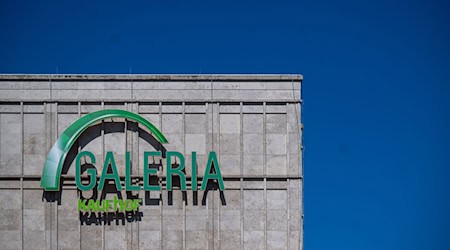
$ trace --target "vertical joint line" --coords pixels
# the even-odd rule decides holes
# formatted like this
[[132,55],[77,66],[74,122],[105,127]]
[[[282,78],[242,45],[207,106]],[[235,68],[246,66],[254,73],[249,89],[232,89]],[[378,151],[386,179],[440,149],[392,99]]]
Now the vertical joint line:
[[[244,220],[243,222],[244,216],[244,212],[243,205],[244,207],[243,200],[243,178],[240,178],[240,228],[241,232],[240,249],[244,249]],[[243,124],[243,102],[240,102],[240,171],[241,177],[243,174]]]
[[[186,112],[185,102],[182,102],[182,114],[183,134],[184,138],[183,139],[183,152],[185,156],[186,154],[186,119],[185,110]],[[187,194],[186,196],[186,200],[182,202],[183,204],[183,249],[186,249],[186,210]],[[185,164],[185,170],[186,168],[186,162]],[[193,167],[195,166],[190,166]],[[191,180],[192,182],[192,177]],[[183,191],[186,192],[188,191]]]
[[286,149],[287,175],[288,176],[287,181],[287,202],[288,200],[287,209],[287,238],[286,236],[287,242],[287,248],[290,249],[290,225],[289,227],[290,221],[290,211],[289,207],[290,195],[289,196],[290,188],[290,169],[291,171],[290,164],[290,133],[289,129],[290,119],[290,104],[286,102],[286,127],[287,131],[286,136]]
[[[54,115],[54,131],[55,131],[53,139],[54,139],[51,143],[52,146],[56,141],[58,136],[58,103],[56,102],[50,107],[52,108],[51,111],[54,111],[50,113],[53,115]],[[54,202],[55,207],[55,211],[56,223],[55,222],[56,228],[55,232],[56,234],[56,249],[58,249],[58,240],[59,236],[58,229],[58,207],[57,202]],[[51,134],[51,131],[50,132]]]
[[[82,244],[82,236],[81,227],[81,223],[78,223],[79,235],[79,244],[80,250],[83,248],[81,248]],[[78,118],[82,117],[81,116],[81,102],[79,102],[77,103],[78,109]],[[81,149],[78,143],[77,144],[77,152],[79,153]],[[81,194],[77,192],[79,195]],[[80,198],[79,196],[78,198]]]
[[[102,127],[101,131],[102,141],[102,158],[105,159],[105,133],[104,135],[105,125],[103,119],[101,122],[101,127]],[[102,225],[102,249],[105,250],[105,226],[103,222]],[[101,109],[104,110],[104,101],[102,101],[101,104]]]
[[[163,194],[163,190],[161,190],[160,193],[160,199],[161,199],[159,203],[160,213],[160,249],[162,250],[163,248],[163,207],[163,198],[162,200]],[[159,102],[158,105],[159,121],[159,125],[161,132],[162,130],[162,102]],[[162,187],[162,178],[160,177],[159,176],[158,181]],[[162,165],[160,171],[163,171],[163,167]],[[144,168],[147,166],[143,166]]]
[[266,102],[263,102],[263,130],[264,128],[263,135],[263,141],[264,155],[263,159],[264,177],[264,181],[263,185],[264,189],[264,208],[265,206],[264,213],[264,221],[265,219],[264,228],[264,249],[268,248],[267,247],[267,182],[267,171],[266,160],[267,156],[266,133]]
[[20,179],[21,181],[21,248],[24,249],[24,213],[23,215],[24,209],[24,194],[23,185],[24,165],[24,123],[25,125],[24,118],[24,103],[20,101],[21,110],[21,114],[20,112],[21,117],[21,121],[22,125],[21,129],[22,137],[22,141],[21,146],[22,146],[21,150],[22,154],[21,159],[21,172],[22,178]]

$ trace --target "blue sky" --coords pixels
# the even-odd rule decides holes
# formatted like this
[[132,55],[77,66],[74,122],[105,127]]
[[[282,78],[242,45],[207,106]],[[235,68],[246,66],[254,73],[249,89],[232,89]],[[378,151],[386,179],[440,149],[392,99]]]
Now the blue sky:
[[305,78],[303,85],[304,113],[304,159],[305,249],[450,249],[450,168],[450,138],[448,130],[450,123],[450,88],[448,77],[450,70],[450,30],[449,3],[442,1],[327,1],[166,1],[2,1],[0,5],[0,73],[130,73],[169,73],[302,73]]

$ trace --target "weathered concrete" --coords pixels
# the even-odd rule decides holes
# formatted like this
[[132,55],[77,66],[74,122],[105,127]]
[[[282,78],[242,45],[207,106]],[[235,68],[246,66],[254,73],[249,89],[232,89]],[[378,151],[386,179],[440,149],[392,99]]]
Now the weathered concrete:
[[[302,191],[303,179],[302,167],[301,83],[302,75],[0,75],[0,218],[0,244],[3,249],[196,249],[302,249],[303,221]],[[182,191],[174,190],[170,195],[166,190],[150,192],[149,196],[154,204],[140,207],[143,219],[118,225],[80,225],[77,203],[78,195],[73,177],[75,168],[73,161],[63,180],[63,190],[55,202],[44,194],[38,184],[47,153],[61,132],[82,115],[101,109],[123,109],[140,114],[161,130],[169,141],[165,149],[183,152],[186,157],[186,176],[191,177],[191,152],[196,150],[199,176],[204,174],[208,151],[217,151],[226,189],[222,196],[217,190],[199,191],[197,203],[191,190],[186,192],[187,203],[183,203]],[[143,151],[155,149],[139,133],[127,126],[134,126],[121,119],[108,119],[93,126],[80,137],[77,145],[94,153],[100,163],[106,151],[114,151],[120,175],[125,173],[125,150],[131,151],[133,175],[143,175]],[[160,175],[165,175],[166,164],[163,160]],[[102,172],[102,165],[96,163],[97,172]],[[145,197],[144,192],[139,192],[139,197]],[[162,159],[155,157],[155,164]],[[165,179],[159,178],[164,186]]]

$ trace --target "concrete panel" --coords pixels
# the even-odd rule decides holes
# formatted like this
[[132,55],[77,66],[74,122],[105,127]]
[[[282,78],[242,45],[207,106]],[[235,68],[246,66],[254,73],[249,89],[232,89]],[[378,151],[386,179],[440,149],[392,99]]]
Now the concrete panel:
[[58,247],[59,249],[70,250],[75,250],[80,249],[80,239],[76,236],[80,235],[78,231],[70,230],[59,230],[58,233]]
[[54,89],[74,90],[76,90],[78,89],[78,82],[74,81],[70,81],[66,82],[60,82],[54,83],[56,82],[51,82],[51,88]]
[[167,103],[163,103],[161,107],[161,109],[162,113],[167,114],[172,113],[176,113],[181,114],[183,112],[183,108],[182,104],[177,102],[178,103],[171,104]]
[[160,249],[161,246],[159,245],[161,244],[160,233],[159,231],[148,231],[142,230],[140,227],[139,234],[139,249]]
[[241,233],[240,231],[221,231],[221,236],[220,234],[221,239],[220,244],[220,249],[227,250],[231,250],[240,249]]
[[170,143],[166,144],[163,145],[167,151],[177,151],[183,153],[184,153],[185,149],[185,137],[183,133],[177,134],[167,133],[163,132],[169,142]]
[[186,234],[186,249],[198,250],[203,249],[208,249],[207,243],[208,242],[204,240],[207,233],[204,231],[187,231]]
[[262,154],[264,153],[264,149],[263,134],[244,134],[243,137],[243,145],[244,155],[257,154]]
[[125,104],[122,102],[116,102],[108,103],[110,102],[105,102],[104,105],[104,109],[125,109]]
[[[46,141],[45,134],[41,133],[35,133],[33,134],[27,133],[25,134],[24,135],[24,154],[27,155],[44,155],[46,152]],[[21,147],[20,143],[14,143],[12,142],[7,145],[10,145],[10,149],[14,151],[10,153],[21,153]]]
[[125,228],[122,226],[110,225],[112,226],[105,226],[105,230],[104,235],[105,238],[104,243],[105,245],[105,249],[118,249],[116,250],[125,249],[127,245]]
[[5,210],[9,210],[14,211],[14,209],[20,209],[21,207],[21,191],[19,190],[0,190],[0,206],[1,210],[0,211]]
[[262,190],[244,190],[244,208],[247,209],[264,209],[264,195]]
[[159,115],[160,108],[159,103],[139,103],[139,113],[143,114],[144,113],[158,113]]
[[300,88],[300,82],[298,81],[286,81],[284,82],[278,81],[274,82],[268,82],[267,85],[266,89],[270,90],[277,89],[283,89],[294,90],[297,92]]
[[289,249],[303,249],[300,247],[301,243],[300,245],[301,236],[300,231],[290,231],[289,236]]
[[10,90],[23,89],[23,82],[7,81],[1,81],[0,84],[0,90]]
[[269,154],[281,155],[286,154],[286,135],[282,134],[267,134],[266,137],[266,153]]
[[[211,99],[211,90],[185,90],[184,100],[187,101],[197,101],[201,100],[210,101]],[[177,100],[181,100],[179,98],[179,96]]]
[[266,222],[260,218],[264,218],[264,210],[249,210],[244,213],[244,230],[247,231],[264,231],[265,223]]
[[24,164],[24,169],[23,171],[24,175],[39,175],[42,173],[42,169],[45,162],[46,157],[43,155],[24,155],[24,161],[23,166]]
[[226,205],[220,208],[224,210],[224,211],[229,210],[235,211],[241,208],[241,202],[240,204],[241,196],[240,190],[229,190],[227,191],[226,192]]
[[131,88],[132,83],[129,81],[125,82],[105,82],[104,84],[104,88],[107,89],[112,89],[116,90],[120,89],[125,90],[130,90]]
[[186,134],[186,152],[192,152],[194,151],[198,153],[196,154],[206,154],[206,135],[204,134]]
[[299,131],[301,113],[301,109],[299,104],[288,104],[287,108],[287,112],[288,132],[291,133],[298,133]]
[[19,114],[0,114],[0,134],[21,134],[22,132],[22,122],[21,115]]
[[21,92],[20,99],[21,99],[25,101],[30,100],[32,101],[37,100],[49,100],[51,96],[50,90],[23,90],[23,92]]
[[226,175],[224,176],[231,175],[239,175],[240,173],[240,159],[238,155],[228,155],[222,154],[220,157],[220,166],[222,175]]
[[219,106],[219,110],[220,114],[228,114],[226,113],[235,114],[239,114],[241,109],[239,103],[224,103]]
[[185,106],[185,110],[186,114],[194,113],[198,113],[203,114],[206,112],[206,107],[203,103],[197,104],[199,103],[187,103]]
[[19,154],[19,156],[22,152],[22,134],[18,133],[15,134],[11,133],[5,133],[0,135],[0,154],[3,155],[10,155]]
[[267,82],[239,82],[239,89],[248,89],[252,90],[257,89],[266,89]]
[[24,193],[23,208],[26,209],[33,209],[44,210],[44,206],[45,204],[42,199],[43,191],[38,189],[34,190],[35,189],[27,189],[23,191],[25,192]]
[[105,82],[78,82],[77,85],[78,90],[104,90],[105,88]]
[[241,218],[239,214],[240,211],[239,210],[235,210],[237,213],[237,215],[231,214],[223,214],[221,215],[220,226],[221,230],[227,231],[240,230],[240,220]]
[[263,124],[264,118],[262,114],[244,114],[243,119],[243,130],[244,134],[249,133],[263,133],[264,131],[264,122]]
[[20,154],[2,154],[0,160],[0,175],[20,175],[21,173],[21,164],[22,166],[21,159],[22,155]]
[[2,249],[7,250],[13,250],[20,249],[22,248],[21,231],[18,230],[14,231],[4,230],[0,230],[0,241],[2,244]]
[[75,101],[80,99],[80,97],[78,93],[78,90],[71,90],[65,89],[57,90],[59,89],[55,89],[51,90],[51,95],[53,100],[68,100]]
[[240,116],[237,114],[221,114],[220,117],[220,132],[221,134],[228,133],[240,133]]
[[238,82],[213,82],[213,84],[212,85],[215,90],[226,89],[239,89],[240,87],[240,83]]
[[20,100],[22,99],[23,91],[24,90],[11,90],[5,89],[1,91],[0,92],[0,99],[5,101],[9,101]]
[[23,212],[24,228],[25,230],[34,231],[44,231],[45,229],[44,210],[30,209],[25,209]]
[[186,218],[186,230],[189,231],[206,231],[207,229],[208,220],[206,219],[204,215],[194,216],[196,215],[188,215]]
[[246,175],[254,175],[258,176],[259,175],[263,175],[263,171],[264,167],[263,168],[264,156],[262,155],[244,155],[243,160],[243,174]]
[[287,235],[285,231],[268,231],[267,234],[267,248],[270,249],[278,250],[279,249],[286,249],[287,241]]
[[265,244],[264,239],[264,231],[244,231],[244,249],[249,250],[259,249],[263,249]]
[[220,137],[220,154],[231,155],[239,155],[240,153],[240,135],[238,134],[221,134]]
[[100,110],[102,109],[101,102],[100,104],[99,99],[95,100],[97,101],[91,102],[87,102],[81,103],[81,113],[88,113]]
[[162,117],[162,131],[163,133],[176,134],[182,134],[184,130],[183,129],[183,116],[180,114],[163,114]]
[[205,131],[206,125],[206,116],[203,114],[186,114],[185,116],[186,122],[185,127],[186,125],[186,131],[184,131],[188,134],[203,134],[207,132]]
[[[266,133],[271,134],[286,134],[287,130],[286,120],[287,118],[285,114],[267,114],[266,117]],[[277,107],[279,106],[274,106]],[[284,107],[286,106],[281,106]]]
[[159,86],[159,82],[134,82],[133,85],[134,90],[154,89],[159,89],[160,85]]
[[267,212],[267,228],[270,232],[270,230],[279,231],[285,231],[287,228],[287,210],[280,210],[268,209]]
[[292,90],[273,90],[265,93],[265,98],[267,98],[269,100],[278,100],[291,101],[297,99],[298,99],[298,97],[297,92],[293,92]]
[[[160,116],[159,114],[141,114],[141,116],[145,118],[149,121],[156,127],[160,130],[162,130],[161,126],[160,125],[161,121]],[[143,129],[144,129],[142,125],[138,126]],[[151,131],[147,131],[147,129],[144,130],[148,132],[150,132]],[[166,125],[169,126],[169,124]]]
[[[244,190],[247,189],[252,190],[256,189],[259,190],[263,190],[264,188],[263,178],[257,178],[248,181],[244,181],[243,183],[243,186]],[[261,195],[263,195],[262,193]]]
[[164,216],[163,221],[163,230],[166,231],[171,231],[178,230],[182,228],[183,228],[183,218],[181,214],[180,215],[176,215]]
[[289,174],[292,175],[301,176],[301,164],[299,155],[294,155],[290,154],[289,157]]
[[289,133],[288,137],[289,141],[289,154],[295,155],[294,154],[300,155],[300,146],[298,143],[300,137],[299,134],[295,133]]
[[165,231],[163,235],[163,239],[162,243],[163,249],[177,250],[183,248],[183,231],[181,230],[178,230],[174,231]]
[[268,189],[281,189],[285,190],[287,188],[288,184],[286,180],[280,179],[268,179],[266,183],[267,190]]
[[45,249],[45,231],[34,231],[24,228],[23,235],[23,245],[24,249]]
[[69,126],[79,118],[79,117],[78,113],[74,114],[68,114],[62,113],[64,114],[58,114],[58,132],[61,133]]
[[44,114],[25,114],[24,117],[24,133],[31,134],[44,133],[45,131],[45,118]]
[[286,156],[284,155],[267,155],[266,163],[266,167],[267,175],[271,176],[274,175],[274,176],[279,175],[285,175],[287,174],[286,161]]
[[[156,99],[160,100],[171,101],[176,101],[187,100],[190,98],[186,98],[186,96],[185,92],[177,90],[163,90],[157,89],[159,90],[145,90],[133,91],[133,94],[132,99],[140,100],[145,101],[151,101]],[[197,98],[191,98],[193,97],[192,95],[190,99],[194,99],[195,100]]]
[[0,105],[0,113],[15,113],[17,114],[21,112],[22,108],[18,102],[5,102]]
[[287,207],[287,194],[286,190],[268,190],[267,193],[267,208],[270,209],[278,209],[276,210],[286,209]]
[[43,113],[44,111],[44,104],[42,102],[30,103],[25,102],[23,106],[23,112],[26,113]]
[[159,89],[169,89],[180,90],[184,90],[185,88],[186,83],[185,82],[175,81],[163,81],[159,82]]
[[207,90],[212,88],[212,82],[201,82],[197,81],[193,80],[195,81],[187,81],[185,82],[185,86],[186,90],[192,89],[194,90],[203,89]]
[[82,226],[81,227],[81,237],[82,239],[81,244],[81,248],[84,249],[101,249],[102,247],[102,239],[103,237],[102,226],[90,226],[84,225]]
[[243,108],[243,113],[245,114],[249,113],[253,113],[262,114],[264,109],[262,104],[260,103],[244,103]]

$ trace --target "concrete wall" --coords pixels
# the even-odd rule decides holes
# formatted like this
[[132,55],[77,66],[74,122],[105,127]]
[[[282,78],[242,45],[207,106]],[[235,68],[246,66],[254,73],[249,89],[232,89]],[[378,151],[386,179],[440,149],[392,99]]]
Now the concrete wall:
[[[300,89],[302,77],[298,75],[0,75],[0,249],[255,249],[302,249],[303,208],[302,203],[302,137]],[[127,110],[142,115],[159,128],[169,140],[166,149],[182,152],[186,157],[186,175],[191,177],[190,152],[197,151],[199,175],[203,175],[208,151],[217,151],[226,189],[221,195],[218,190],[198,191],[196,200],[191,190],[187,191],[184,199],[181,190],[150,192],[149,204],[140,207],[141,219],[115,220],[109,225],[81,225],[77,205],[78,194],[74,179],[74,162],[65,162],[70,166],[62,179],[62,192],[44,193],[39,183],[47,153],[63,130],[81,116],[93,111],[110,108]],[[113,151],[121,176],[125,173],[125,150],[132,153],[132,172],[138,181],[142,181],[144,151],[155,150],[144,136],[145,131],[136,131],[136,124],[120,119],[106,119],[84,133],[74,147],[74,154],[81,150],[92,150],[100,164],[95,164],[100,173],[105,151]],[[159,183],[165,185],[165,161],[161,162]],[[146,195],[142,191],[133,193],[143,199]]]

